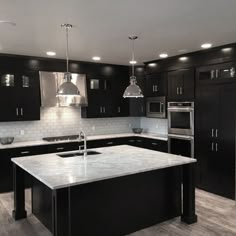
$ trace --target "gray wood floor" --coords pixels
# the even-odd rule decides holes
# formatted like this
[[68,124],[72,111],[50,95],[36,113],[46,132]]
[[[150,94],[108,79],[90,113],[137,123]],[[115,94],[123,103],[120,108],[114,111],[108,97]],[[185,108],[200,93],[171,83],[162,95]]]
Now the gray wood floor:
[[[167,236],[171,235],[176,236],[225,236],[236,235],[236,203],[232,201],[197,189],[196,194],[196,199],[198,219],[198,223],[192,225],[188,225],[181,223],[179,218],[177,218],[134,233],[129,236]],[[51,233],[31,214],[30,203],[30,192],[26,190],[26,207],[29,215],[27,219],[15,222],[11,217],[11,213],[13,206],[13,197],[12,193],[0,194],[0,236],[51,236]]]

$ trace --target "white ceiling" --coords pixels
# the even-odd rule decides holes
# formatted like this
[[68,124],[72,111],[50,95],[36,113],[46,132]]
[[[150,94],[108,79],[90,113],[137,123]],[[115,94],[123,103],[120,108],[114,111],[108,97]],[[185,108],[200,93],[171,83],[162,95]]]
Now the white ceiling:
[[56,58],[65,58],[65,31],[59,26],[63,23],[70,23],[75,26],[70,32],[70,58],[75,60],[92,61],[91,57],[96,55],[103,57],[101,62],[119,64],[128,64],[131,54],[131,46],[127,36],[134,33],[140,37],[135,43],[136,60],[141,64],[143,62],[153,60],[158,58],[159,53],[166,52],[170,55],[175,55],[180,54],[179,50],[185,49],[189,52],[199,50],[202,43],[207,42],[211,42],[215,46],[236,42],[236,0],[0,0],[0,20],[10,20],[17,24],[15,27],[10,25],[0,24],[0,53],[20,54],[46,57],[45,51],[54,51],[57,53]]

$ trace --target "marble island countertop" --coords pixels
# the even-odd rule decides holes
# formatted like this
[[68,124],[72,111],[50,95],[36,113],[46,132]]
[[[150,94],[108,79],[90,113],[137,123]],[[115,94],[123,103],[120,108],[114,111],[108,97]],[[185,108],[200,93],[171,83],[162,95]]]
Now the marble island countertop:
[[[46,154],[34,156],[30,156],[17,158],[13,158],[12,161],[40,181],[52,189],[56,189],[103,180],[133,174],[154,170],[192,163],[196,162],[196,160],[191,158],[144,149],[127,145],[91,149],[101,153],[101,154],[87,156],[85,159],[81,156],[77,156],[66,158],[59,157],[56,153],[52,154]],[[74,151],[69,153],[76,152]]]
[[[119,134],[115,134],[95,135],[91,135],[87,136],[87,140],[97,140],[114,138],[131,137],[140,137],[149,138],[166,141],[168,140],[167,134],[163,134],[145,133],[140,134],[128,133],[123,133]],[[74,142],[76,141],[74,140],[70,140],[58,141],[50,142],[42,140],[36,140],[34,141],[29,141],[13,142],[12,144],[6,145],[1,145],[0,143],[0,149],[17,148],[22,147],[26,147],[43,145],[47,145],[59,143]]]

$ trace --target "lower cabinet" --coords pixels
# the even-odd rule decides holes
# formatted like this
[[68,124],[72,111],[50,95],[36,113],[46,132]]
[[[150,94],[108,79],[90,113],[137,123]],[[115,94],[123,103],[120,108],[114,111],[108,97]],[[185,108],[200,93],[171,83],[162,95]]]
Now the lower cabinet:
[[[79,144],[78,142],[70,142],[66,143],[59,143],[55,144],[51,143],[47,145],[34,146],[30,147],[26,147],[3,149],[0,150],[0,192],[7,192],[12,191],[13,187],[13,175],[11,158],[17,157],[37,155],[49,153],[53,153],[69,151],[78,150]],[[153,150],[167,152],[167,142],[153,139],[131,136],[132,137],[118,138],[107,139],[93,140],[89,140],[87,143],[87,148],[93,148],[113,146],[126,144],[138,147],[145,148]],[[31,178],[28,176],[26,176],[26,186],[29,187],[31,186]]]

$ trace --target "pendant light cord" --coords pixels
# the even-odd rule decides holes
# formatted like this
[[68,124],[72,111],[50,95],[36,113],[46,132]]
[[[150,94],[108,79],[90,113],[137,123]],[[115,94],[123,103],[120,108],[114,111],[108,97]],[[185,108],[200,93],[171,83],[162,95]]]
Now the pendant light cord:
[[69,63],[69,54],[68,49],[69,51],[68,46],[68,27],[66,27],[66,57],[67,63],[66,61],[67,69],[67,74],[69,70],[68,71]]
[[[132,39],[132,61],[134,61],[134,39]],[[134,76],[134,64],[132,64],[132,76]]]

